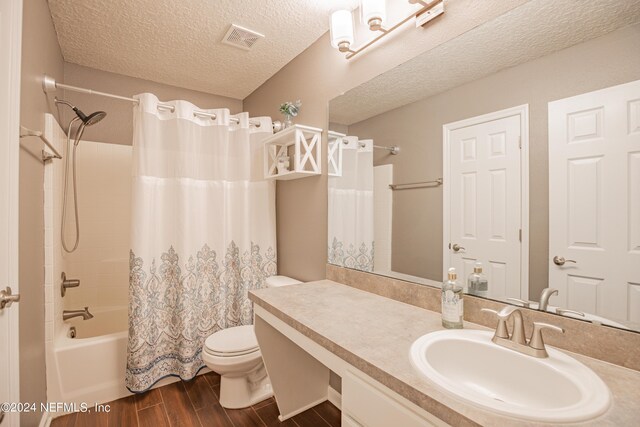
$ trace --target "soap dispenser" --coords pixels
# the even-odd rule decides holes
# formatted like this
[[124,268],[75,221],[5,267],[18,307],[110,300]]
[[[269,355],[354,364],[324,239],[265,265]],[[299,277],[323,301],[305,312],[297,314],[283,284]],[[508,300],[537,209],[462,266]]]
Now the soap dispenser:
[[463,287],[457,283],[457,275],[454,267],[448,270],[448,280],[443,283],[442,292],[442,326],[448,329],[459,329],[463,328],[463,314],[464,310],[463,301]]
[[481,262],[476,262],[473,271],[469,277],[467,283],[468,294],[484,297],[487,297],[488,293],[488,281],[486,277],[483,273],[483,267]]

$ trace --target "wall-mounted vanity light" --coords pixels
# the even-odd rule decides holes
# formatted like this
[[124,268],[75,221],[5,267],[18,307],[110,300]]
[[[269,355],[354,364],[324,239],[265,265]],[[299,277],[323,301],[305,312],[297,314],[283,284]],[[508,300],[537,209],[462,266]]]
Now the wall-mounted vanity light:
[[407,0],[411,4],[420,4],[421,8],[413,12],[405,18],[391,26],[387,27],[387,19],[386,0],[361,0],[359,6],[362,23],[366,24],[370,31],[380,33],[363,45],[357,48],[352,48],[354,41],[354,24],[352,11],[347,9],[337,10],[331,14],[330,27],[331,42],[333,47],[346,54],[346,58],[350,59],[415,17],[416,27],[424,26],[434,18],[444,13],[444,0],[437,1],[433,0]]
[[381,31],[386,32],[383,26],[386,21],[386,0],[362,0],[360,7],[362,16],[362,22],[368,24],[370,31]]

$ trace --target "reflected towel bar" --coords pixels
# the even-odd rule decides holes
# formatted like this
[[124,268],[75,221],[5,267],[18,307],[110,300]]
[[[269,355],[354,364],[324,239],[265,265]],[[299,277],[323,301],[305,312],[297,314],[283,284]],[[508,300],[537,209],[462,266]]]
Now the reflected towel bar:
[[389,187],[392,190],[403,190],[407,189],[426,188],[438,187],[443,185],[443,178],[438,178],[438,179],[430,181],[419,182],[402,184],[390,184]]
[[37,137],[42,140],[47,147],[54,153],[52,154],[42,149],[42,160],[46,161],[50,160],[54,158],[58,159],[62,159],[62,157],[52,144],[48,141],[41,131],[36,131],[25,127],[21,125],[20,128],[20,138],[31,137]]
[[[389,151],[391,155],[396,155],[400,152],[400,147],[393,145],[395,146],[383,146],[373,145],[372,144],[373,148],[381,149]],[[362,148],[366,148],[366,144],[363,142],[359,142],[359,146]],[[344,139],[342,143],[346,145],[349,143],[348,140]]]

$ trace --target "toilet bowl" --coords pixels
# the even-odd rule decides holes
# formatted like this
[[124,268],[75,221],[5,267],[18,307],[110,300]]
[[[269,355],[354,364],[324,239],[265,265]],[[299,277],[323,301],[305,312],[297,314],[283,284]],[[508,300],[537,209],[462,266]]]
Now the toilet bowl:
[[[203,346],[202,357],[205,364],[213,371],[221,375],[220,394],[219,401],[222,407],[232,409],[245,408],[268,398],[272,396],[272,391],[255,334],[253,325],[245,325],[221,330],[209,336]],[[266,286],[270,288],[298,284],[302,282],[285,276],[271,276],[265,280]]]

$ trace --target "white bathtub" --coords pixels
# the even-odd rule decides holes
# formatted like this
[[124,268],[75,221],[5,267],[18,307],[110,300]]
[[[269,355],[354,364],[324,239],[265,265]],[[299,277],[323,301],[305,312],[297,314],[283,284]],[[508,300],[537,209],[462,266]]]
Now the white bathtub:
[[[91,407],[96,403],[104,403],[131,395],[125,385],[125,376],[127,352],[128,316],[126,305],[121,307],[111,307],[89,310],[95,317],[88,320],[75,318],[65,322],[65,327],[55,339],[51,358],[47,365],[55,367],[55,373],[48,372],[48,400],[57,402],[86,403]],[[180,380],[175,377],[166,377],[157,382],[152,388],[160,387]],[[69,331],[71,327],[76,327],[76,338],[70,338]],[[198,375],[210,372],[209,368],[203,368]]]
[[[76,317],[65,323],[65,327],[55,339],[53,354],[59,397],[62,402],[85,402],[90,404],[106,402],[130,395],[124,384],[127,348],[127,306],[123,307],[112,307],[90,310],[95,317],[86,321]],[[70,338],[69,330],[72,326],[76,328],[76,338]]]

